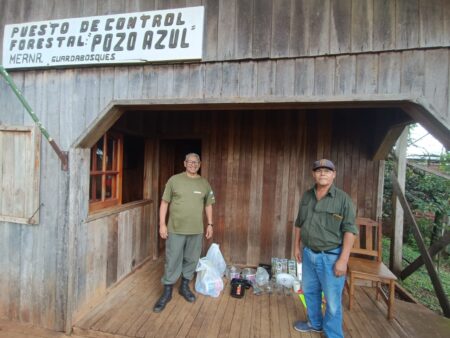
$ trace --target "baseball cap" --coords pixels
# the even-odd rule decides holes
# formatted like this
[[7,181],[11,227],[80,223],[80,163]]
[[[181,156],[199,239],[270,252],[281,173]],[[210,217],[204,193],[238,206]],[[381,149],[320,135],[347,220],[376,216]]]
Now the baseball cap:
[[335,166],[333,162],[327,159],[320,159],[322,160],[315,161],[313,164],[313,169],[311,170],[315,171],[316,169],[323,168],[327,168],[331,170],[335,171]]

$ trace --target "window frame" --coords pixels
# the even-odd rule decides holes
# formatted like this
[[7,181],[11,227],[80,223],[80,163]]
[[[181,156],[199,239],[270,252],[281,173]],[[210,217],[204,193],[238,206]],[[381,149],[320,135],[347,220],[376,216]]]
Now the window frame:
[[[89,212],[91,213],[99,211],[122,204],[122,186],[123,164],[123,134],[115,132],[108,131],[99,139],[91,149],[90,154],[89,187]],[[108,138],[114,138],[117,142],[116,146],[113,150],[112,154],[113,158],[111,162],[112,168],[107,170],[108,152]],[[92,199],[93,194],[91,190],[96,188],[94,179],[92,177],[101,176],[101,195],[100,200],[96,200]],[[115,179],[112,184],[111,190],[114,197],[110,198],[106,198],[106,177],[109,175],[114,175]],[[100,171],[96,167],[98,156],[96,152],[100,141],[103,141],[103,148],[102,167]]]

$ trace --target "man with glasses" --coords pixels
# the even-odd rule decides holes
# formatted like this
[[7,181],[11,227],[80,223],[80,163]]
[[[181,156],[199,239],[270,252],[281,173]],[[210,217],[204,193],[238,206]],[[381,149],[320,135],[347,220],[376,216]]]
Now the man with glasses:
[[[194,302],[196,298],[189,288],[189,283],[193,278],[195,270],[201,254],[204,229],[203,216],[203,211],[205,211],[207,221],[206,238],[211,239],[213,232],[212,205],[215,201],[214,194],[208,181],[198,174],[201,164],[199,154],[191,153],[186,155],[184,163],[185,171],[170,178],[167,183],[163,194],[159,212],[160,220],[159,234],[166,242],[166,252],[165,271],[161,280],[164,287],[164,292],[153,307],[153,312],[161,312],[172,297],[172,287],[182,275],[179,293],[189,302]],[[166,217],[169,209],[169,216],[168,224],[166,224]]]
[[[331,160],[324,159],[313,162],[312,173],[315,183],[314,187],[305,192],[300,203],[298,215],[294,227],[295,238],[294,253],[297,261],[302,263],[302,287],[306,302],[308,317],[306,321],[298,321],[294,323],[295,330],[302,332],[324,332],[327,338],[343,337],[342,320],[342,293],[345,281],[348,260],[357,230],[355,223],[355,210],[351,198],[343,191],[335,187],[333,183],[336,176],[335,166]],[[322,315],[322,292],[324,295],[326,303],[325,316]]]

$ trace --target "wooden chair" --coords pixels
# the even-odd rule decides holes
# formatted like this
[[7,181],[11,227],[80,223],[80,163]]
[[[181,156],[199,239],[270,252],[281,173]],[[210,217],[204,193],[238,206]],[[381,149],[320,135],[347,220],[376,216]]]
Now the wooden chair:
[[[354,298],[355,279],[359,279],[368,280],[376,284],[376,299],[379,300],[379,295],[381,294],[388,307],[388,312],[387,319],[393,319],[395,292],[395,282],[397,278],[385,265],[382,261],[382,230],[381,223],[375,221],[368,218],[356,218],[356,224],[359,229],[359,234],[355,241],[354,245],[352,249],[348,264],[348,275],[346,284],[349,295],[349,311],[352,307]],[[389,289],[389,293],[387,296],[380,284],[387,284]]]

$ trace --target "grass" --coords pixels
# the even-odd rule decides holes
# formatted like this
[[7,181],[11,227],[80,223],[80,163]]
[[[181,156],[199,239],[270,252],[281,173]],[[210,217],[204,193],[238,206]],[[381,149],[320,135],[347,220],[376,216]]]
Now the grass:
[[[430,309],[442,315],[442,310],[435,294],[434,289],[426,268],[424,265],[403,281],[399,280],[399,284],[405,288],[409,292],[413,295],[415,299]],[[438,273],[445,292],[448,296],[450,293],[450,260],[447,256],[446,260],[442,257]],[[418,249],[408,244],[403,244],[403,258],[402,267],[404,268],[416,259],[420,254]],[[390,238],[383,238],[383,261],[387,266],[389,264]]]

